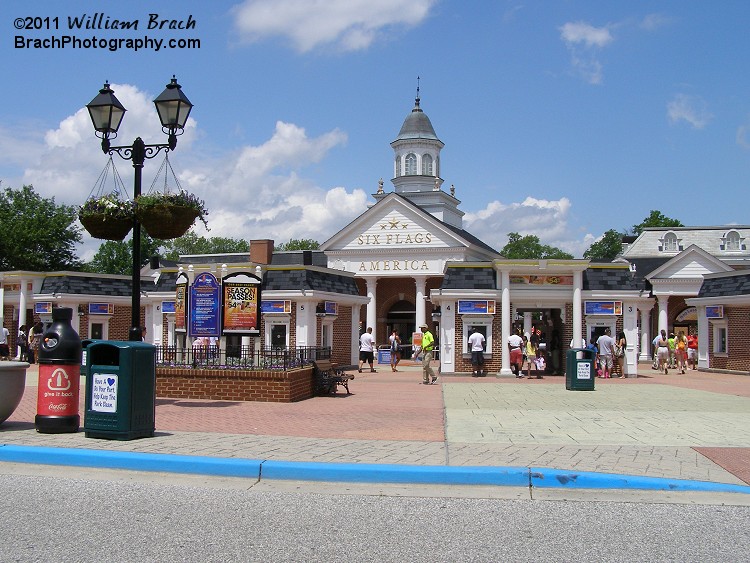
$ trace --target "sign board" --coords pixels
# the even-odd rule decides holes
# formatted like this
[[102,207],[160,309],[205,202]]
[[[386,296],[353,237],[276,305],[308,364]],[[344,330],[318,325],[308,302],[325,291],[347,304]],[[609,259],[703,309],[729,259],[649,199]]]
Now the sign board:
[[190,288],[189,297],[189,316],[190,322],[188,334],[192,337],[220,337],[219,311],[220,307],[219,284],[215,276],[209,272],[204,272],[196,275],[194,283]]
[[114,305],[110,303],[88,303],[88,311],[89,315],[114,315]]
[[585,315],[614,315],[618,316],[622,315],[622,301],[585,301]]
[[324,310],[325,314],[328,315],[334,315],[332,316],[338,315],[338,303],[330,301],[325,301]]
[[188,306],[187,299],[187,288],[189,281],[187,275],[183,272],[178,275],[176,282],[175,305],[175,330],[178,332],[185,332],[186,328],[187,310]]
[[251,335],[259,335],[260,320],[259,315],[259,309],[261,286],[261,279],[249,273],[238,273],[224,278],[222,284],[222,303],[223,333],[227,333]]
[[36,314],[51,314],[53,306],[52,302],[35,302],[34,313]]
[[721,319],[724,317],[723,312],[723,305],[718,305],[714,306],[706,306],[706,317],[710,319]]
[[577,362],[577,380],[591,380],[591,362]]
[[176,305],[175,301],[162,301],[161,307],[162,313],[173,314],[175,313],[176,309]]
[[90,375],[92,388],[91,395],[91,410],[96,412],[117,413],[118,380],[118,374],[108,374],[94,373]]
[[265,314],[282,313],[287,314],[291,314],[291,300],[262,300],[261,303],[261,313]]

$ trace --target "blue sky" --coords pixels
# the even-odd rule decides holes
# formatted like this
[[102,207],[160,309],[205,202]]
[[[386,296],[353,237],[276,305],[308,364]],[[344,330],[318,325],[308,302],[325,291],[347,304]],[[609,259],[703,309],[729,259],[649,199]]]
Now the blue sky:
[[[465,228],[499,250],[512,231],[539,236],[543,243],[561,247],[578,257],[605,230],[631,227],[656,209],[689,225],[748,224],[750,169],[750,75],[748,71],[750,6],[747,2],[649,1],[272,0],[120,2],[2,0],[0,21],[6,29],[0,53],[5,79],[0,95],[0,179],[3,187],[32,183],[37,191],[62,203],[80,204],[87,198],[106,163],[84,107],[107,79],[127,110],[118,141],[128,145],[139,135],[149,142],[165,142],[152,102],[174,73],[195,106],[188,126],[170,159],[183,187],[205,199],[210,211],[208,236],[275,239],[312,238],[322,242],[366,210],[382,176],[386,191],[392,191],[392,142],[412,107],[419,75],[422,105],[444,145],[440,174],[462,202]],[[199,49],[19,48],[16,37],[40,39],[73,34],[79,39],[200,39]],[[68,19],[97,13],[107,20],[139,21],[138,30],[69,30]],[[58,18],[58,30],[14,30],[16,18]],[[196,21],[193,30],[147,29],[152,12],[161,20]],[[144,168],[144,191],[148,190],[162,160],[158,156]],[[114,161],[129,190],[132,186],[132,166],[122,159]],[[87,238],[79,253],[89,259],[100,242]]]

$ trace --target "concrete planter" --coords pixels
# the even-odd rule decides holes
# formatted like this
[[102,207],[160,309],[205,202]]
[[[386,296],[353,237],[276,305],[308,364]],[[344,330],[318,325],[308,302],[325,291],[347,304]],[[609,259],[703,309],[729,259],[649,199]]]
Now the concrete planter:
[[25,388],[26,376],[26,371],[29,366],[27,362],[19,362],[9,361],[7,362],[0,362],[0,424],[12,415],[22,399]]

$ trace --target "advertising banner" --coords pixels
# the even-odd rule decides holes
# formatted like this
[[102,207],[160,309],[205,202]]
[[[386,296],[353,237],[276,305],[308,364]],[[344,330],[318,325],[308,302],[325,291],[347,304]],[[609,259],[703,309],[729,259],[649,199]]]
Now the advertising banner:
[[89,315],[114,315],[114,305],[110,303],[89,303],[88,309]]
[[214,275],[208,272],[204,272],[196,275],[194,283],[190,288],[189,307],[189,316],[190,322],[188,334],[192,337],[220,337],[219,311],[220,307],[219,283]]
[[261,280],[252,274],[244,273],[239,273],[223,278],[223,300],[222,304],[223,318],[223,333],[238,333],[248,335],[259,335],[260,320],[259,315],[260,292]]
[[176,285],[175,304],[174,308],[175,316],[175,330],[178,332],[186,332],[187,304],[187,294],[188,278],[186,274],[182,273],[177,276]]
[[458,314],[495,314],[495,300],[458,300]]
[[615,315],[617,316],[622,315],[622,301],[585,301],[585,315]]

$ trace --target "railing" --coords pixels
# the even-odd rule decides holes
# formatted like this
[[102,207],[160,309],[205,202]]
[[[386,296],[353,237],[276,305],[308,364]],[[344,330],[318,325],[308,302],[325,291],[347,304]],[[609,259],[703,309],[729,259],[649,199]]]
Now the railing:
[[179,367],[189,367],[199,369],[259,369],[284,371],[310,364],[315,360],[331,358],[331,347],[257,348],[250,346],[229,346],[223,351],[218,346],[214,346],[179,349],[173,346],[156,346],[156,366]]

